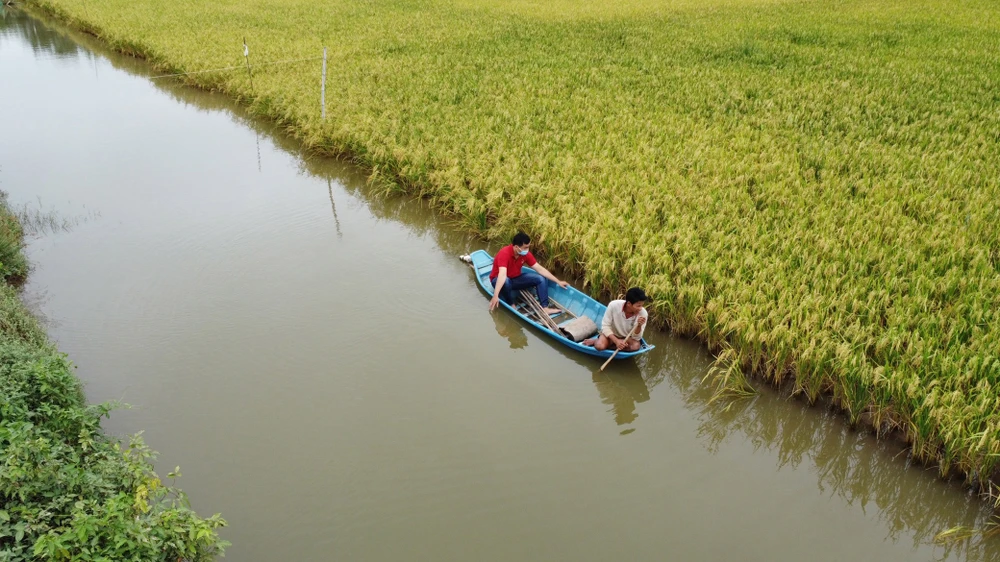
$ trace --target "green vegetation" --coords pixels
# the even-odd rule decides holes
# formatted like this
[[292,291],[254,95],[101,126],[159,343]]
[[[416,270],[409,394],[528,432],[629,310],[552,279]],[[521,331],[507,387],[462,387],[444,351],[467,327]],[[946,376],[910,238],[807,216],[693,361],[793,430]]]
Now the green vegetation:
[[[27,260],[22,251],[22,243],[24,235],[23,228],[15,215],[9,209],[6,193],[0,191],[0,280],[5,284],[9,282],[16,282],[24,279],[28,271],[28,265]],[[8,317],[6,313],[0,320],[6,322]]]
[[179,1],[38,0],[38,4],[91,31],[121,51],[144,56],[164,72],[194,71],[242,65],[242,38],[247,37],[251,63],[315,57],[330,47],[326,121],[320,120],[319,60],[256,67],[251,85],[245,68],[189,75],[190,83],[232,94],[258,114],[275,119],[315,151],[347,155],[372,169],[373,180],[429,198],[488,236],[505,238],[517,227],[532,233],[553,260],[582,274],[593,293],[616,294],[629,284],[642,284],[654,298],[654,315],[682,334],[696,335],[721,354],[724,372],[734,365],[779,383],[785,381],[811,400],[829,394],[854,422],[869,421],[881,430],[898,429],[911,441],[916,456],[979,481],[990,479],[1000,458],[1000,210],[1000,71],[993,47],[1000,39],[1000,4],[983,0],[782,1],[778,0],[634,0],[595,2],[504,0],[405,0],[371,1],[259,0]]
[[10,211],[5,196],[0,196],[0,255],[2,259],[0,287],[0,452],[0,561],[51,560],[96,561],[204,561],[223,551],[225,544],[215,530],[226,523],[217,515],[204,520],[191,511],[182,491],[162,483],[152,469],[153,452],[135,435],[125,447],[104,435],[99,421],[111,411],[112,404],[86,406],[79,380],[73,375],[69,361],[52,346],[36,318],[25,308],[11,280],[23,279],[28,267],[22,252],[22,231],[17,217]]

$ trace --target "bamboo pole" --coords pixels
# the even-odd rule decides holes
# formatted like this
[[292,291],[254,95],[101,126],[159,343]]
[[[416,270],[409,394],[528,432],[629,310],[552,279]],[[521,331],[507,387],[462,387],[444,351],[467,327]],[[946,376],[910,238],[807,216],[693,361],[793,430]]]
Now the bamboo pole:
[[252,74],[250,65],[249,60],[249,50],[244,36],[243,42],[244,50],[244,55],[250,83],[251,91],[253,91]]
[[325,120],[326,116],[325,99],[325,92],[327,68],[327,49],[328,48],[324,47],[323,52],[322,72],[321,87],[321,119]]
[[522,290],[521,294],[530,305],[535,313],[539,318],[540,322],[557,334],[561,334],[556,323],[548,316],[530,290]]
[[522,290],[521,293],[522,297],[530,310],[537,319],[538,323],[545,325],[547,328],[551,329],[551,327],[545,318],[544,311],[541,310],[539,306],[536,306],[536,302],[533,296],[528,290]]
[[[638,335],[638,329],[641,327],[638,322],[638,321],[641,316],[636,319],[636,323],[631,332],[627,335],[625,339],[627,343],[630,338],[634,335]],[[621,349],[616,348],[615,350],[605,363],[601,366],[600,370],[603,371],[608,364],[612,361],[620,350]]]

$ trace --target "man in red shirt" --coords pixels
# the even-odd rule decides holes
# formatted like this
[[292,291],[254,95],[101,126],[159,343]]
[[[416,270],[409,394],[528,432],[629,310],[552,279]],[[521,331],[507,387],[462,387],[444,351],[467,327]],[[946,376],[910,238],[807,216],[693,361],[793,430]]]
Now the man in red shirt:
[[[564,288],[568,286],[567,282],[560,280],[538,263],[530,251],[530,237],[523,232],[519,232],[513,237],[512,244],[501,249],[495,256],[489,280],[494,287],[494,295],[490,301],[489,310],[493,311],[497,306],[500,298],[509,304],[513,304],[516,290],[536,288],[540,304],[547,314],[558,313],[559,309],[549,307],[548,282],[553,282]],[[528,270],[522,267],[528,265]]]

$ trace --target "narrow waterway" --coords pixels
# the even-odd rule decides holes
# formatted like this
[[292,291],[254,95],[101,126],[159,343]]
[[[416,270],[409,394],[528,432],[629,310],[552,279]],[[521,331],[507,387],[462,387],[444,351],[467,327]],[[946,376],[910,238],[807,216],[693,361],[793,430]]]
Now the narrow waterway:
[[724,412],[701,382],[711,359],[698,344],[651,333],[657,349],[636,361],[618,362],[599,374],[600,362],[565,351],[501,312],[491,315],[469,269],[455,257],[483,245],[416,200],[369,198],[361,172],[336,161],[304,158],[297,144],[220,97],[151,77],[143,63],[108,53],[88,38],[7,8],[0,15],[0,185],[17,205],[57,213],[61,220],[33,236],[28,250],[35,266],[25,296],[45,316],[51,335],[77,365],[91,401],[122,399],[134,408],[115,413],[105,427],[121,436],[143,430],[147,442],[160,452],[159,473],[182,466],[181,485],[202,515],[222,512],[231,524],[222,535],[233,543],[226,560],[972,560],[996,560],[1000,553],[996,540],[935,547],[932,535],[954,525],[982,526],[990,513],[958,485],[937,480],[934,471],[909,466],[901,447],[850,431],[838,416],[767,391]]

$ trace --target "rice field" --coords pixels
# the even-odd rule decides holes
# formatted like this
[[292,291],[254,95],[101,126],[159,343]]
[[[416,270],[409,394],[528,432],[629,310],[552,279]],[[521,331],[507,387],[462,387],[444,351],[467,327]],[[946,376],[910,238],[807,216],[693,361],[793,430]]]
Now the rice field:
[[[679,333],[697,336],[720,354],[723,364],[784,384],[812,400],[829,395],[851,420],[903,432],[917,457],[981,483],[996,474],[1000,449],[1000,213],[1000,5],[993,1],[893,0],[634,0],[589,2],[509,0],[232,0],[202,1],[34,0],[122,50],[146,57],[165,73],[237,68],[191,75],[184,80],[238,97],[256,113],[276,120],[318,152],[347,155],[371,169],[373,183],[426,197],[489,237],[506,239],[518,228],[530,232],[550,259],[582,275],[591,293],[605,297],[637,284],[653,296],[652,315]],[[325,120],[321,119],[319,54],[329,48]],[[245,70],[243,38],[247,40],[250,63],[311,59]]]

